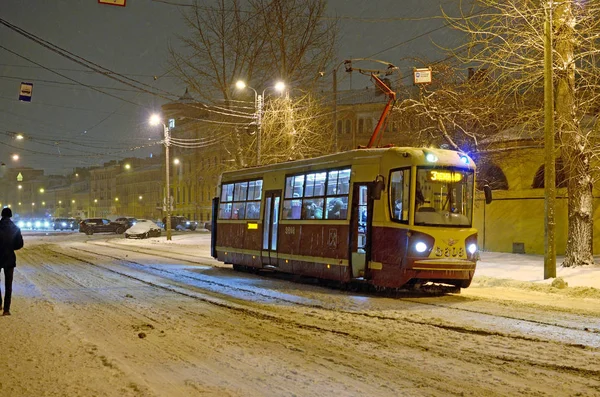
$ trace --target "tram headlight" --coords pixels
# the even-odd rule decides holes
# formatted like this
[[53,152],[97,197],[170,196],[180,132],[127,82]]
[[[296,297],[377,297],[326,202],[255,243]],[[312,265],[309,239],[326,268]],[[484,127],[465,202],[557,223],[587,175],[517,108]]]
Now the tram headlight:
[[426,156],[426,161],[431,162],[436,162],[438,161],[438,157],[435,154],[431,153],[427,153]]
[[423,242],[417,242],[415,245],[415,250],[420,253],[422,253],[426,251],[427,249],[427,245]]
[[477,250],[477,245],[473,243],[467,246],[467,249],[470,254],[474,254]]

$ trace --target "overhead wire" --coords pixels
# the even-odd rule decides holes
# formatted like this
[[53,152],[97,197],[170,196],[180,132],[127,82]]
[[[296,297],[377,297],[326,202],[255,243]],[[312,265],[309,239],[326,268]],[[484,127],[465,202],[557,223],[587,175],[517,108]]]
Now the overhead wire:
[[[7,22],[7,21],[0,19],[0,23],[14,30],[18,33],[59,54],[98,73],[134,88],[133,92],[144,92],[154,96],[157,96],[170,100],[172,94],[162,90],[154,91],[156,87],[152,87],[144,83],[115,72],[89,61],[59,47]],[[3,46],[0,46],[3,49],[21,58],[70,81],[72,81],[76,84],[98,92],[132,104],[138,106],[142,106],[134,102],[129,101],[106,92],[92,85],[86,84],[71,78],[33,61]],[[204,110],[229,117],[238,117],[248,119],[256,118],[253,113],[238,111],[230,107],[226,108],[218,106],[212,106],[209,108],[205,107]],[[389,50],[408,43],[418,38],[441,29],[449,25],[445,25],[419,35],[373,54],[370,57],[380,54]],[[202,122],[232,125],[247,125],[247,123],[224,122],[223,120],[211,120],[203,118],[197,118],[196,120]],[[97,123],[95,125],[99,124],[111,116],[114,112]],[[237,107],[241,109],[253,109],[249,107]],[[326,117],[328,113],[323,113],[320,117]],[[159,1],[157,2],[170,3],[166,1]],[[150,89],[146,89],[142,87],[150,87]],[[165,98],[165,95],[170,95]],[[245,101],[238,101],[242,103]]]

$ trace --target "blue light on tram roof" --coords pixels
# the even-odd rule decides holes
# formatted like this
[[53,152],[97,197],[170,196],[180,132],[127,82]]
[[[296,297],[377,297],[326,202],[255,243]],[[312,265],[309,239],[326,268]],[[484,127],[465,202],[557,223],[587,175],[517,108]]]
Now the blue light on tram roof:
[[460,160],[465,164],[469,164],[470,160],[469,160],[468,156],[464,155],[460,155]]

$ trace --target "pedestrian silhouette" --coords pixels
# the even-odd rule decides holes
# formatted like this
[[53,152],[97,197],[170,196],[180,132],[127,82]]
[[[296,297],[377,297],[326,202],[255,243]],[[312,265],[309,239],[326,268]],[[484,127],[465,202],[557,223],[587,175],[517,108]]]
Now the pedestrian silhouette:
[[[14,270],[16,266],[16,256],[14,251],[21,249],[24,243],[20,229],[11,221],[12,213],[11,209],[7,207],[2,209],[0,223],[0,269],[4,270],[5,282],[5,292],[3,310],[3,315],[11,315],[10,310],[12,294],[12,286]],[[2,307],[2,295],[0,290],[0,307]]]

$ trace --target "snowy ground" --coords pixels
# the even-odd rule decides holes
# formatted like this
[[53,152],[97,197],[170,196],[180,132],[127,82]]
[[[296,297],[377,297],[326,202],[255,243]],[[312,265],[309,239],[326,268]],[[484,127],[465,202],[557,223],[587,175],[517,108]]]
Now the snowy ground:
[[0,317],[0,397],[43,396],[375,396],[600,396],[600,266],[557,270],[557,275],[569,285],[543,279],[543,257],[483,252],[472,286],[458,295],[385,297],[337,290],[289,280],[238,272],[210,258],[208,233],[190,232],[176,234],[170,242],[164,237],[130,241],[119,236],[72,233],[25,235],[25,248],[19,252],[11,317]]
[[[477,277],[488,277],[506,280],[512,280],[544,284],[551,284],[554,278],[544,280],[544,257],[539,255],[531,255],[489,252],[482,252],[475,275]],[[156,239],[136,240],[124,240],[120,243],[141,246],[171,245],[176,245],[178,252],[184,252],[193,255],[197,255],[200,247],[205,250],[205,254],[209,256],[209,233],[188,233],[175,236],[172,241],[165,241],[164,237]],[[600,289],[600,257],[595,266],[589,266],[573,268],[562,268],[563,257],[557,257],[557,265],[556,276],[563,279],[571,287],[591,287]]]

